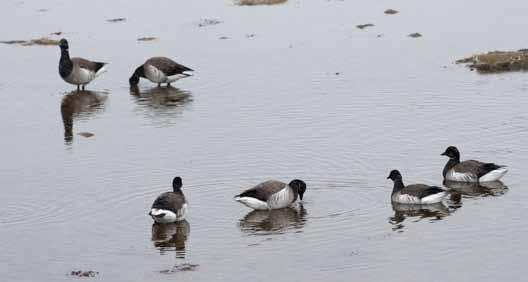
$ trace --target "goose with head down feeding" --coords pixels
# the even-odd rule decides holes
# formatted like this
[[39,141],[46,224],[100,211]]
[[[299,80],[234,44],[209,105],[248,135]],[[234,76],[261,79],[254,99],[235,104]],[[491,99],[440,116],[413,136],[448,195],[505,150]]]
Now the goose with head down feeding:
[[479,161],[473,160],[460,161],[460,152],[455,146],[449,146],[441,155],[449,157],[449,160],[444,167],[443,174],[444,179],[449,181],[464,182],[490,182],[499,180],[508,172],[507,167],[493,163],[484,163]]
[[275,180],[266,181],[235,196],[235,200],[245,205],[250,208],[257,210],[268,210],[284,208],[289,206],[295,202],[298,197],[301,201],[306,190],[306,184],[303,180],[295,179],[288,184]]
[[170,86],[172,82],[174,82],[182,78],[188,77],[193,75],[193,70],[187,67],[177,63],[171,59],[166,57],[153,57],[150,58],[137,68],[129,79],[129,83],[131,87],[136,87],[139,83],[140,78],[145,78],[149,80],[154,83],[158,84],[158,88],[163,83],[167,83],[167,86]]

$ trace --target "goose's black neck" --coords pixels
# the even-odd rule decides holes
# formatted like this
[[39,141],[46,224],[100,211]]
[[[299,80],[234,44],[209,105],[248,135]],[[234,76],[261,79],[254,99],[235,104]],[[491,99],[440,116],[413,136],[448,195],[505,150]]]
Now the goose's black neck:
[[68,50],[69,49],[61,48],[61,55],[59,63],[59,73],[63,78],[68,77],[71,73],[73,69],[73,63],[70,58]]
[[134,75],[138,77],[142,77],[145,78],[144,69],[143,65],[140,66],[135,70]]
[[449,170],[459,163],[460,163],[460,161],[459,157],[455,157],[457,158],[450,158],[448,162],[446,164],[443,170],[443,174],[444,178]]
[[129,83],[131,87],[135,87],[138,85],[140,78],[141,77],[145,78],[144,69],[143,65],[142,65],[137,68],[129,79]]
[[405,187],[403,181],[401,177],[394,180],[394,185],[393,189],[392,194],[399,192],[401,190]]
[[182,184],[182,179],[179,177],[175,177],[173,180],[173,192],[178,193],[183,193],[181,192]]

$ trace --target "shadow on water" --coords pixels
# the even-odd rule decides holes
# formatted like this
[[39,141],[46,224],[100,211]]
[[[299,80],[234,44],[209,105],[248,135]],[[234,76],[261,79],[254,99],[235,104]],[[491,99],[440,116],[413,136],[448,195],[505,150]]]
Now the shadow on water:
[[81,91],[73,91],[64,96],[61,102],[61,112],[64,128],[64,139],[67,144],[71,144],[73,140],[73,127],[74,119],[87,119],[92,115],[103,109],[107,96],[104,94],[83,90]]
[[239,221],[239,227],[242,232],[255,235],[281,234],[288,230],[303,228],[306,222],[306,218],[307,212],[301,203],[296,207],[289,207],[281,209],[268,211],[266,210],[255,210],[250,212]]
[[450,190],[450,207],[456,208],[460,208],[462,205],[462,198],[471,198],[496,197],[504,195],[508,191],[508,187],[500,181],[489,182],[483,183],[469,183],[448,181],[444,181],[443,185]]
[[418,205],[406,204],[392,203],[392,208],[394,212],[393,216],[389,218],[389,223],[393,225],[393,231],[403,232],[404,227],[405,229],[404,221],[409,218],[415,219],[411,222],[418,222],[424,219],[441,220],[452,212],[442,203],[433,204],[429,205]]
[[185,220],[179,222],[167,224],[162,224],[154,223],[152,226],[152,235],[151,239],[154,245],[160,252],[160,254],[164,254],[167,252],[175,252],[177,258],[185,258],[185,244],[190,234],[190,227],[189,223]]

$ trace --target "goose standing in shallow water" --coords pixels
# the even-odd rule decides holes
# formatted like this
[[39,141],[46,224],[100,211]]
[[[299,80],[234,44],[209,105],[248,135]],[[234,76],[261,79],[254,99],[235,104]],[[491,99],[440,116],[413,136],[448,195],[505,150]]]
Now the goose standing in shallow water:
[[179,177],[175,177],[173,180],[173,192],[166,192],[161,194],[153,203],[149,214],[155,222],[160,223],[172,223],[177,221],[181,221],[185,219],[187,204],[185,197],[181,189],[182,185],[182,179]]
[[443,170],[443,176],[445,180],[460,182],[489,182],[496,181],[503,177],[508,171],[504,166],[499,165],[492,163],[485,163],[474,160],[469,160],[460,162],[460,153],[457,148],[453,146],[449,146],[441,155],[449,157],[449,160],[446,164]]
[[167,83],[169,87],[171,83],[183,78],[193,75],[193,70],[187,67],[182,65],[175,62],[169,58],[163,57],[152,57],[143,64],[136,69],[130,78],[129,81],[130,86],[133,87],[137,86],[141,77],[146,78],[159,86],[163,83]]
[[296,201],[299,196],[301,201],[306,190],[306,185],[304,181],[295,179],[288,184],[275,180],[271,180],[261,183],[256,186],[245,191],[239,195],[235,196],[235,200],[245,205],[250,208],[257,210],[267,210],[284,208],[289,206]]
[[414,184],[406,186],[403,183],[402,176],[398,170],[392,170],[387,178],[387,179],[391,179],[394,183],[393,192],[392,190],[391,198],[392,202],[404,204],[433,204],[441,202],[447,195],[446,191],[438,187],[434,186],[430,186],[422,184]]
[[70,59],[69,52],[69,45],[67,39],[61,39],[59,44],[61,51],[61,56],[59,62],[59,73],[63,80],[71,84],[76,85],[78,91],[82,86],[82,90],[84,90],[86,85],[100,75],[106,71],[105,65],[108,63],[90,61],[85,59],[76,57]]

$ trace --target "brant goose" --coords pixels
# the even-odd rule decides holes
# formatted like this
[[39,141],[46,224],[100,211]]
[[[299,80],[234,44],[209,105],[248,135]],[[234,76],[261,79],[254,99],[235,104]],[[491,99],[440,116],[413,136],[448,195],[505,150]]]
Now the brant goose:
[[61,56],[59,62],[59,73],[63,80],[69,83],[77,86],[78,91],[82,85],[82,90],[85,90],[85,85],[89,83],[94,79],[106,71],[105,67],[106,63],[90,61],[82,58],[70,58],[69,53],[69,45],[67,39],[61,39],[59,44],[61,51]]
[[167,86],[179,79],[194,75],[193,74],[193,70],[185,66],[179,64],[175,62],[169,58],[163,57],[152,57],[143,64],[137,68],[129,79],[129,83],[132,88],[138,85],[140,77],[146,78],[152,82],[158,84],[158,88],[162,83],[167,83]]
[[394,183],[393,192],[392,190],[391,198],[392,202],[404,204],[432,204],[441,202],[443,198],[447,196],[447,192],[439,187],[433,186],[429,186],[422,184],[416,184],[405,186],[403,183],[401,173],[397,170],[392,170],[387,178],[387,179],[391,179]]
[[236,195],[234,199],[250,208],[257,210],[268,210],[284,208],[289,206],[296,201],[298,196],[301,201],[306,190],[306,184],[302,180],[294,179],[288,184],[275,180],[271,180],[261,183],[254,187],[245,191],[238,195]]
[[153,218],[155,222],[160,223],[171,223],[184,220],[186,212],[187,207],[187,203],[184,195],[181,190],[182,184],[182,179],[179,177],[175,177],[173,180],[173,192],[167,192],[163,193],[156,199],[152,205],[149,215]]
[[491,163],[485,163],[474,160],[467,160],[460,163],[460,154],[457,148],[453,146],[449,146],[441,155],[449,157],[449,160],[446,164],[443,170],[443,176],[445,180],[461,182],[489,182],[496,181],[503,177],[508,171],[504,166]]

